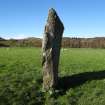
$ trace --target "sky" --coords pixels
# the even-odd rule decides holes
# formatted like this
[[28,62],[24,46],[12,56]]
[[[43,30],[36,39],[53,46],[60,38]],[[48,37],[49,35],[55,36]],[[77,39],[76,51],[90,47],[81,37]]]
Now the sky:
[[63,23],[65,28],[63,36],[66,37],[104,37],[105,35],[105,0],[0,0],[0,37],[7,38],[15,38],[19,39],[29,37],[43,37],[44,30],[44,26],[45,26],[48,14],[48,10],[51,8],[54,8],[58,14]]

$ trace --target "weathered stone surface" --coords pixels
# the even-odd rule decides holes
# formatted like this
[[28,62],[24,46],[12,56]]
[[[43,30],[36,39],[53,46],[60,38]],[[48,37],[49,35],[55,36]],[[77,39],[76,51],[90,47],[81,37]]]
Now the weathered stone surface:
[[44,90],[48,91],[49,89],[54,88],[57,86],[58,78],[58,70],[59,60],[60,52],[61,44],[62,36],[64,28],[64,27],[56,12],[52,7],[49,11],[48,16],[47,22],[45,26],[44,35],[42,46],[43,57],[42,61],[43,71],[43,86]]

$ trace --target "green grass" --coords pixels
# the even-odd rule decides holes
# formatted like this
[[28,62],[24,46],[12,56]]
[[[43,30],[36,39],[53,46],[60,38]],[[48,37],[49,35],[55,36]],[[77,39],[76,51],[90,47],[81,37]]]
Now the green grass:
[[56,93],[52,96],[50,96],[46,93],[42,93],[42,81],[40,80],[42,77],[41,56],[41,49],[39,48],[0,48],[0,105],[104,105],[105,103],[105,93],[104,89],[105,85],[105,71],[104,73],[105,67],[105,49],[76,49],[74,48],[61,50],[60,64],[59,67],[59,74],[60,78],[59,89],[60,92]]

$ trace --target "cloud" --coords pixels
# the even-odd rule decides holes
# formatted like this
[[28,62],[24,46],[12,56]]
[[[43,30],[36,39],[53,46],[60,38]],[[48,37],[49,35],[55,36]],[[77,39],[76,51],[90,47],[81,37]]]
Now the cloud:
[[22,34],[16,34],[10,33],[12,34],[5,35],[1,34],[3,35],[0,35],[0,37],[7,39],[23,39],[29,37],[34,37],[34,35],[30,35]]
[[23,39],[28,37],[30,35],[21,34],[17,34],[19,35],[15,35],[9,38],[18,39]]
[[33,37],[42,38],[42,35],[38,35],[30,34],[17,34],[12,33],[8,34],[0,34],[0,37],[7,39],[22,39],[30,37]]

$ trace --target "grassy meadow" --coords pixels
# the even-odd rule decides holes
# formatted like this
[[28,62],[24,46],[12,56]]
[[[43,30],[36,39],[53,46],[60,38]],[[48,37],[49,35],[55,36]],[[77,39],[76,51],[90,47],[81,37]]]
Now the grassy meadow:
[[105,105],[105,49],[100,49],[80,48],[61,49],[61,54],[59,66],[59,87],[58,92],[52,95],[50,95],[47,93],[42,92],[42,76],[41,55],[41,49],[39,48],[0,48],[0,105]]

